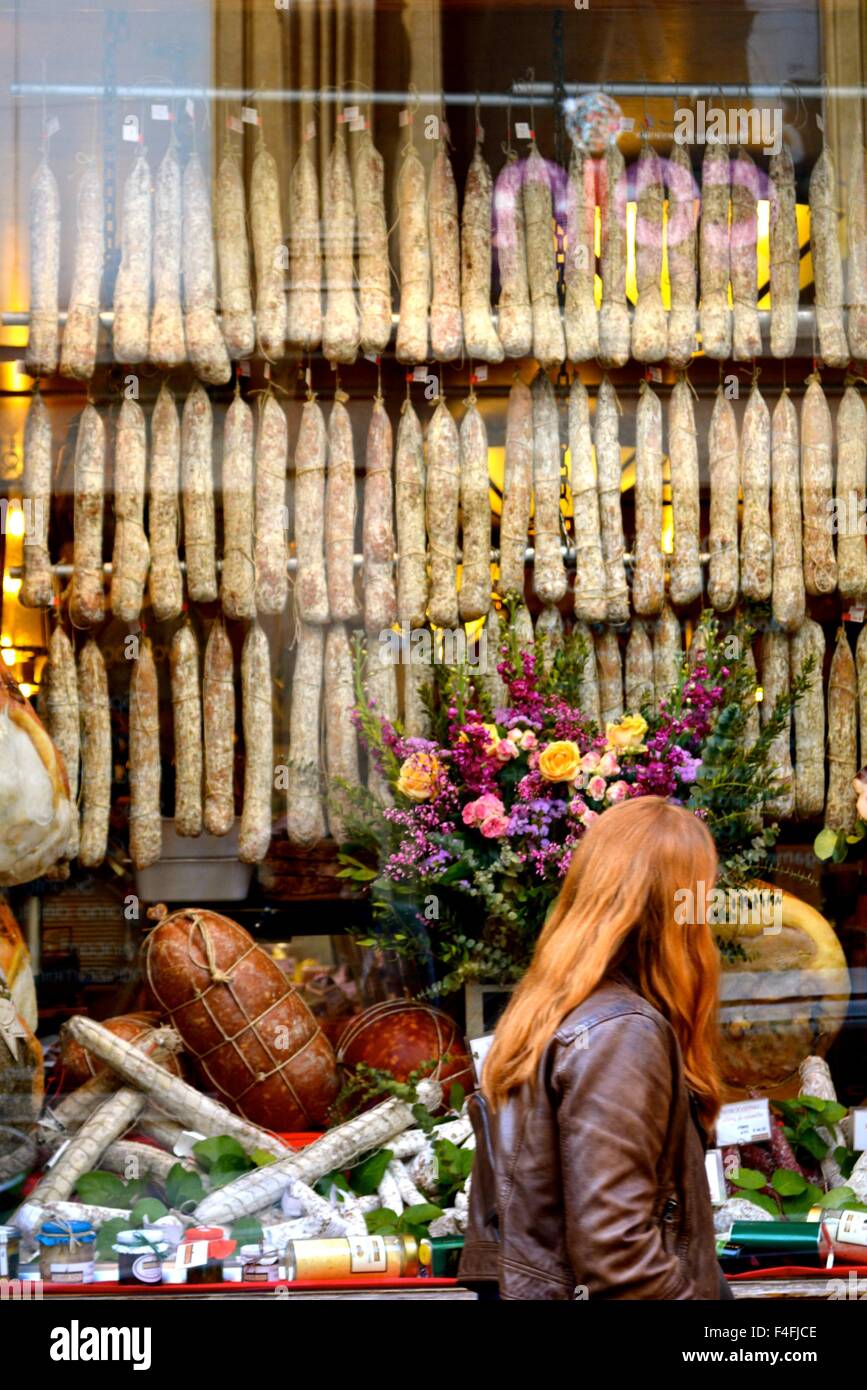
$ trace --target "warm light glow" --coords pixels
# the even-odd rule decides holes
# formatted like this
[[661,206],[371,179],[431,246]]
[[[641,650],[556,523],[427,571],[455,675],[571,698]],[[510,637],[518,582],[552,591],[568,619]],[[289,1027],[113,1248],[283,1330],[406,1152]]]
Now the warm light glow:
[[6,515],[6,534],[7,538],[23,538],[25,531],[25,522],[23,509],[17,503],[13,503],[8,509]]
[[755,693],[755,701],[760,704],[763,701],[764,695],[763,687],[757,686]]
[[12,638],[8,634],[0,635],[0,647],[8,647],[12,645]]
[[673,554],[674,544],[674,531],[673,508],[670,503],[665,503],[663,507],[662,542],[662,549],[665,554],[669,555]]
[[27,699],[28,699],[35,693],[36,687],[31,684],[25,682],[20,684],[18,688],[21,694]]
[[17,659],[17,654],[14,648],[5,646],[0,652],[0,656],[5,664],[10,667],[14,665]]
[[21,587],[21,578],[15,578],[6,573],[3,578],[3,592],[11,596],[17,596]]

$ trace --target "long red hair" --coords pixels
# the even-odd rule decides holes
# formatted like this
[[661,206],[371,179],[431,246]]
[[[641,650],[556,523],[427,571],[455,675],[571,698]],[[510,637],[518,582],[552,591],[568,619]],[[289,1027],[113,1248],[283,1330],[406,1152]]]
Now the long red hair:
[[721,1089],[717,1053],[719,955],[709,927],[688,909],[689,897],[712,889],[717,869],[716,849],[706,826],[688,810],[654,795],[622,802],[606,811],[588,830],[575,853],[554,906],[539,939],[531,966],[515,991],[499,1024],[484,1066],[483,1090],[494,1108],[523,1083],[534,1085],[540,1058],[566,1014],[585,1000],[613,969],[628,971],[640,994],[669,1020],[680,1043],[687,1083],[695,1095],[702,1120],[708,1127],[719,1109]]

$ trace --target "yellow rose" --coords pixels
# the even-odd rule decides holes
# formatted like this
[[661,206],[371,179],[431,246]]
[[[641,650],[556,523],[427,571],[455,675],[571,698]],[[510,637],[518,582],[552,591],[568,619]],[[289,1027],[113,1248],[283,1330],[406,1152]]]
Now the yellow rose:
[[572,781],[580,771],[581,753],[576,743],[564,740],[552,742],[541,752],[538,765],[541,776],[551,782],[565,782]]
[[606,735],[608,742],[608,748],[620,751],[644,751],[643,739],[647,731],[648,727],[646,720],[639,714],[625,715],[618,723],[607,723],[606,728]]
[[416,802],[429,800],[436,790],[440,772],[440,763],[436,757],[423,751],[408,756],[402,764],[396,786],[399,792]]
[[[471,726],[476,729],[481,728],[485,730],[487,735],[487,739],[485,747],[485,752],[489,754],[493,754],[501,741],[496,725],[492,723],[484,723]],[[468,743],[469,739],[466,733],[460,733],[458,741],[462,743]]]

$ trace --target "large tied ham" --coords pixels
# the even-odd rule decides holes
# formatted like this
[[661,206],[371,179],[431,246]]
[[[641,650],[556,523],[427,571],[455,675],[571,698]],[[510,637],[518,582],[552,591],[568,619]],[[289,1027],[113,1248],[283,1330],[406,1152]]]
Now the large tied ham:
[[5,887],[27,882],[38,877],[62,858],[69,840],[75,809],[70,799],[68,780],[61,756],[30,705],[4,671],[0,673],[0,886]]
[[188,909],[168,916],[153,929],[144,946],[146,978],[156,1003],[180,1035],[205,1084],[213,1088],[230,1107],[249,1120],[278,1132],[321,1128],[339,1087],[335,1053],[312,1015],[282,971],[238,923],[203,909]]

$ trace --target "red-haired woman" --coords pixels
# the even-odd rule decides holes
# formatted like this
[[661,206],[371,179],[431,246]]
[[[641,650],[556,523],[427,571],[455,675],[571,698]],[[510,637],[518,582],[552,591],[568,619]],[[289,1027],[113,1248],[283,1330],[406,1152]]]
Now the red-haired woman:
[[704,824],[683,807],[649,795],[611,807],[589,828],[574,857],[531,964],[503,1016],[483,1069],[483,1101],[474,1108],[477,1145],[470,1202],[470,1224],[460,1273],[468,1281],[496,1280],[505,1299],[716,1299],[729,1296],[716,1261],[712,1213],[704,1162],[704,1141],[719,1108],[720,1086],[716,1056],[718,953],[707,924],[684,921],[688,892],[710,891],[718,868],[714,843]]

